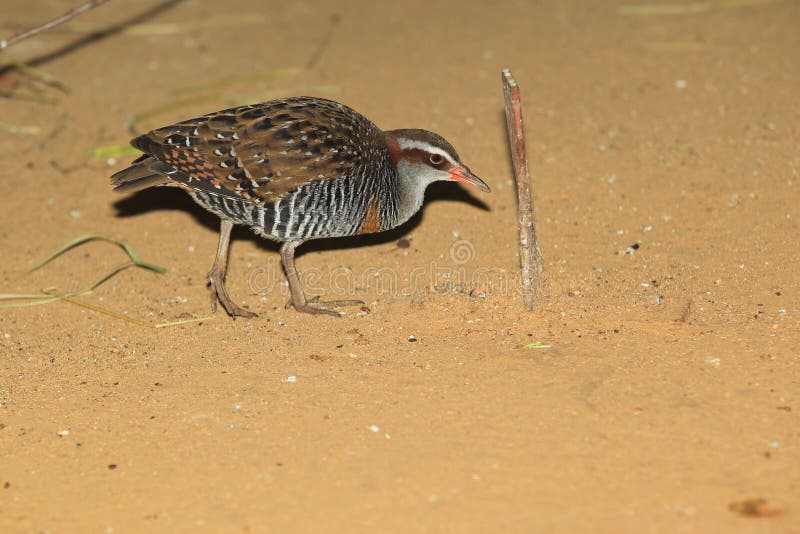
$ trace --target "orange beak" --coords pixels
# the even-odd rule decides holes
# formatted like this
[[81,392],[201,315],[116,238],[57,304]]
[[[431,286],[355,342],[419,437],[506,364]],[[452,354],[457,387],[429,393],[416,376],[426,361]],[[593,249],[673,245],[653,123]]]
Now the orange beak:
[[450,168],[450,178],[451,180],[475,186],[487,192],[491,192],[490,187],[482,180],[474,174],[465,166]]

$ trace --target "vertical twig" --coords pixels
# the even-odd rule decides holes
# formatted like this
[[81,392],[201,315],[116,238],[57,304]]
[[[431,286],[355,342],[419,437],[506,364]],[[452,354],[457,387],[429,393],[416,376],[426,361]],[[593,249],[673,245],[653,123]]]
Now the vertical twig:
[[107,2],[109,0],[89,0],[83,4],[72,9],[61,16],[37,27],[18,33],[6,40],[0,41],[0,51],[16,44],[21,41],[57,26],[72,19],[85,12],[95,8]]
[[540,297],[545,294],[546,288],[543,272],[543,263],[536,232],[523,124],[522,107],[519,87],[509,69],[503,69],[502,74],[506,118],[518,196],[518,219],[522,288],[524,304],[530,312],[541,305]]

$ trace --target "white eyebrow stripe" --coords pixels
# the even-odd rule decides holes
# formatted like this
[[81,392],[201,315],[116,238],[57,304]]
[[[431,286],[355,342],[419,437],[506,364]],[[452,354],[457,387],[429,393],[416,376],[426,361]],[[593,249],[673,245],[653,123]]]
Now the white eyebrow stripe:
[[422,141],[406,139],[402,137],[398,139],[398,144],[402,150],[413,149],[418,149],[433,154],[438,154],[445,158],[452,166],[458,166],[459,164],[445,151],[426,142]]

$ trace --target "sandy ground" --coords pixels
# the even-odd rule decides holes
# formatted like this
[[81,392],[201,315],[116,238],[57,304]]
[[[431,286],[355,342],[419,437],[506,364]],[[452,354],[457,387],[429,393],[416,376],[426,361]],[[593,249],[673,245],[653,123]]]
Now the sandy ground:
[[[177,190],[147,191],[127,198],[112,193],[107,178],[134,157],[92,157],[97,147],[127,144],[129,116],[140,131],[237,103],[305,93],[333,98],[353,106],[384,128],[423,127],[445,134],[472,169],[495,188],[489,195],[447,184],[432,187],[423,214],[399,231],[376,237],[306,245],[297,263],[318,292],[350,294],[367,301],[371,312],[339,318],[305,316],[287,309],[275,246],[242,230],[235,234],[228,285],[235,298],[261,314],[257,320],[231,320],[221,312],[204,322],[154,330],[67,303],[0,310],[0,532],[282,531],[509,531],[800,532],[800,391],[798,300],[800,129],[800,3],[792,1],[669,3],[679,13],[643,14],[618,2],[508,1],[490,8],[488,2],[180,2],[173,5],[120,0],[10,50],[3,58],[31,61],[69,86],[69,94],[45,88],[57,104],[0,98],[0,123],[38,128],[38,133],[0,132],[0,293],[80,290],[125,259],[122,251],[104,243],[87,244],[31,275],[23,274],[42,258],[78,235],[97,231],[128,241],[144,259],[167,267],[166,275],[129,269],[81,299],[153,323],[210,315],[204,280],[216,245],[216,221]],[[517,268],[515,214],[499,72],[511,66],[522,88],[542,245],[551,292],[540,311],[525,313],[512,283]],[[58,14],[76,2],[35,0],[0,3],[3,35]],[[305,69],[334,15],[341,20],[317,64]],[[29,88],[29,82],[4,74],[0,88]],[[111,30],[87,39],[87,28]]]

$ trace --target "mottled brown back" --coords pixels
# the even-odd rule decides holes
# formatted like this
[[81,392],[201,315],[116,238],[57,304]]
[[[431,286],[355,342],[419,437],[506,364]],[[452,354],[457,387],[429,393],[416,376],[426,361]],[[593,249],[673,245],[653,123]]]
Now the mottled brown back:
[[131,141],[132,145],[179,172],[166,175],[186,186],[201,189],[213,188],[225,193],[243,197],[257,204],[275,202],[302,186],[314,181],[338,179],[365,171],[374,162],[387,160],[388,154],[383,134],[377,126],[353,109],[333,101],[311,97],[294,97],[228,109],[154,130]]

